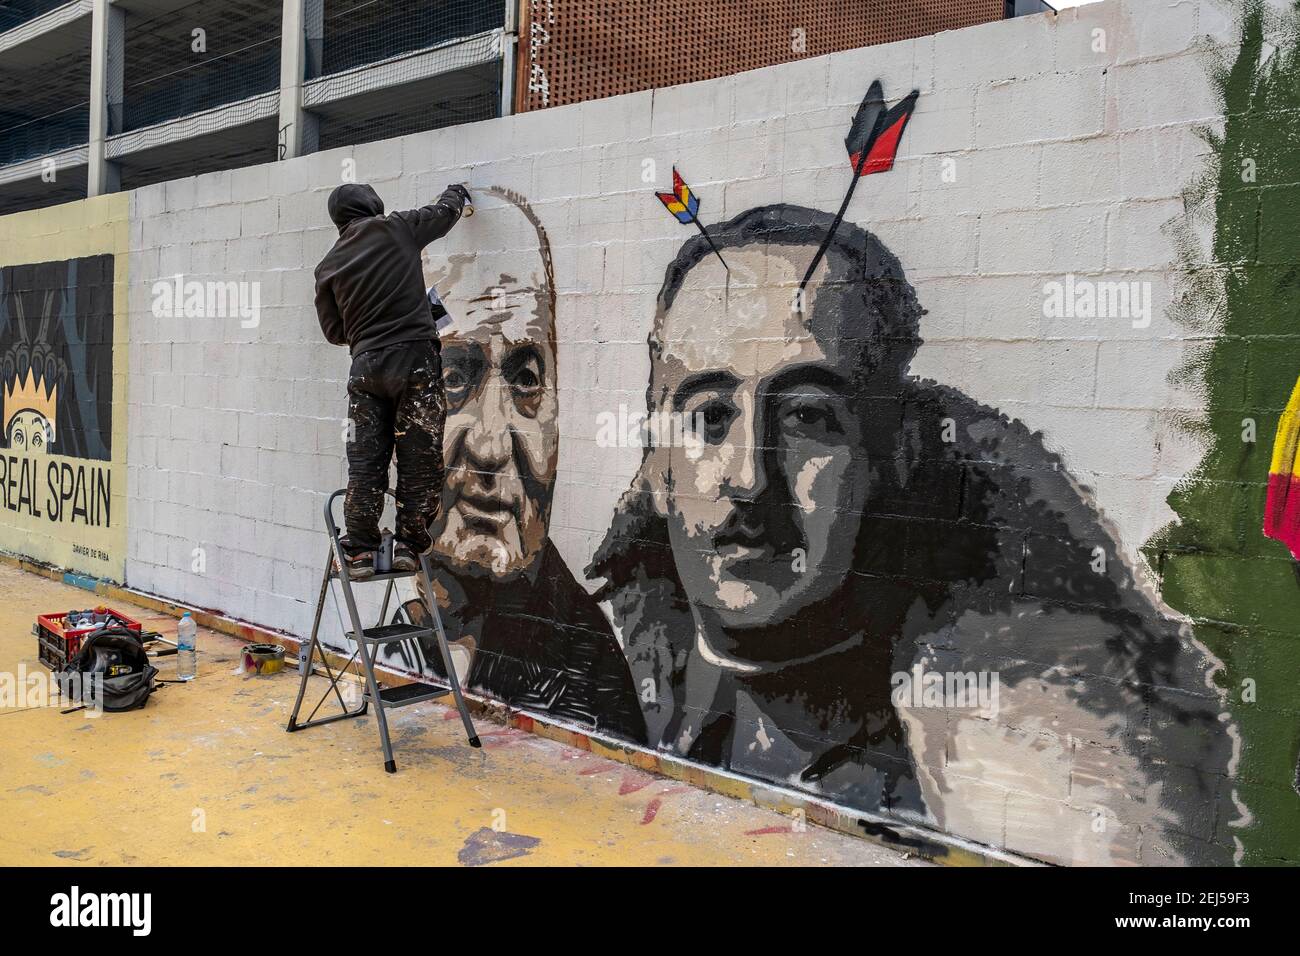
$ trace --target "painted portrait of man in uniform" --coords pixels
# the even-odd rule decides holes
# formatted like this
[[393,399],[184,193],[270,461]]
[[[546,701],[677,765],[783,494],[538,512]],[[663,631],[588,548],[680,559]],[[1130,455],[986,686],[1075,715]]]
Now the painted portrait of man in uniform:
[[[1230,738],[1221,731],[1222,700],[1208,682],[1209,660],[1139,586],[1102,519],[1038,435],[954,389],[908,375],[924,313],[898,259],[872,233],[813,209],[773,204],[749,210],[685,243],[666,270],[650,337],[649,415],[685,415],[696,442],[651,444],[588,571],[614,612],[636,680],[656,689],[644,710],[652,744],[675,754],[832,797],[838,802],[1049,857],[1073,826],[1075,860],[1222,860],[1211,810],[1229,805]],[[997,693],[970,708],[898,691],[929,673],[970,675]],[[1088,829],[1099,811],[1110,827]]]

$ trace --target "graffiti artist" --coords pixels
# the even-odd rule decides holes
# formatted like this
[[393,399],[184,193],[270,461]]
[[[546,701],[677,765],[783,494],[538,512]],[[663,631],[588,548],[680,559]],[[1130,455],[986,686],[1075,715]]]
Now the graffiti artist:
[[437,510],[443,480],[442,435],[445,410],[438,336],[422,277],[421,250],[448,232],[458,221],[469,195],[462,185],[450,185],[434,204],[385,216],[383,202],[369,184],[344,184],[331,192],[327,208],[340,236],[316,268],[316,307],[322,331],[331,344],[348,346],[353,359],[348,381],[350,434],[348,449],[349,476],[345,505],[346,536],[342,540],[349,573],[356,578],[372,577],[374,553],[380,542],[379,522],[394,448],[397,456],[397,538],[392,565],[395,570],[412,571],[432,544],[426,526]]

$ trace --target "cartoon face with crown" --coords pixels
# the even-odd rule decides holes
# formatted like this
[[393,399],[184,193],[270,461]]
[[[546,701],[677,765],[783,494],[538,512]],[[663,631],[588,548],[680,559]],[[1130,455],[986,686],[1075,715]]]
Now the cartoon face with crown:
[[16,381],[13,387],[5,385],[3,409],[4,432],[8,447],[17,453],[46,454],[55,439],[58,384],[51,383],[47,392],[46,384],[37,374],[29,372],[27,376]]
[[57,434],[57,412],[59,385],[66,373],[65,363],[43,340],[51,311],[51,296],[47,296],[45,319],[34,342],[27,336],[21,301],[17,306],[21,338],[0,359],[0,382],[3,388],[3,403],[0,407],[0,421],[7,446],[13,452],[28,454],[49,454]]

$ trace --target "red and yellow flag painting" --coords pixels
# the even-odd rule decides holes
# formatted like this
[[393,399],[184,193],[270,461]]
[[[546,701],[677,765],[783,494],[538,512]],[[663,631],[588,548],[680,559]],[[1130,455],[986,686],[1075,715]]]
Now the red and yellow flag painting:
[[1279,423],[1270,467],[1263,533],[1286,544],[1294,558],[1300,561],[1300,380],[1298,380]]

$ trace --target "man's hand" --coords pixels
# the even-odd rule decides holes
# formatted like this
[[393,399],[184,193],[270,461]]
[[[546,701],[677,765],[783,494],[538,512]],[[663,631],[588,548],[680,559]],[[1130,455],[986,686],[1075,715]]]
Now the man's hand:
[[474,207],[468,189],[462,184],[457,183],[448,185],[448,191],[455,191],[460,197],[462,206],[461,215],[467,217],[473,215],[474,211]]
[[443,236],[465,215],[471,214],[472,206],[467,188],[461,184],[451,184],[444,191],[437,201],[415,210],[393,213],[411,226],[416,242],[422,247]]

